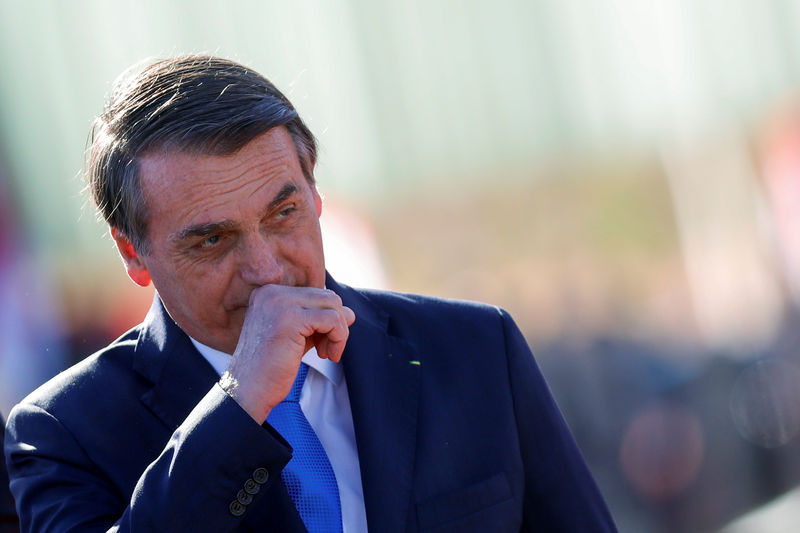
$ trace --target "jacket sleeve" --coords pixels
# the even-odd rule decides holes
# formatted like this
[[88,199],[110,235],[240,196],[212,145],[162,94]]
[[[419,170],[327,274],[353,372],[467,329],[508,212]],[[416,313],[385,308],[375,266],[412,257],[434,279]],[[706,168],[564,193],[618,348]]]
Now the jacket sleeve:
[[525,471],[525,489],[522,532],[546,531],[556,533],[601,533],[617,531],[607,507],[559,410],[523,336],[514,322],[505,311],[501,311],[504,327],[509,366],[509,375]]
[[[249,508],[265,498],[285,498],[285,493],[280,486],[280,473],[292,454],[287,443],[268,426],[259,426],[218,385],[214,385],[174,433],[162,452],[141,475],[131,496],[121,494],[62,421],[40,405],[23,403],[15,407],[9,419],[5,448],[11,482],[21,519],[21,531],[26,533],[71,532],[135,532],[168,531],[223,532],[236,530]],[[237,505],[237,495],[246,503]],[[244,495],[238,494],[245,488],[250,488]],[[247,501],[251,491],[252,502]]]

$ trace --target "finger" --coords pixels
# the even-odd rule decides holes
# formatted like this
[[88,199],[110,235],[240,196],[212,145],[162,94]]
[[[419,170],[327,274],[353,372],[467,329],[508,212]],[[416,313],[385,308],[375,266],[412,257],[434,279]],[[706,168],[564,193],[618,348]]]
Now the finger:
[[321,357],[338,360],[343,350],[349,335],[348,321],[343,310],[316,309],[305,311],[308,327],[303,333],[306,338],[307,347],[310,340],[317,349],[317,353]]
[[353,324],[355,320],[355,314],[349,307],[342,306],[339,314],[341,321],[341,327],[332,331],[322,339],[325,345],[323,349],[327,357],[335,362],[340,360],[345,348],[350,333],[349,326]]
[[355,322],[356,318],[355,314],[351,308],[344,306],[342,306],[344,316],[347,326],[350,326]]
[[279,298],[286,304],[293,304],[308,308],[321,308],[336,309],[342,307],[342,302],[340,297],[334,292],[328,289],[322,289],[313,287],[289,286],[272,284],[259,287],[252,291],[250,301],[251,306],[254,298]]
[[340,361],[343,350],[339,351],[329,342],[328,338],[323,335],[315,335],[313,339],[317,354],[320,358],[329,359],[334,362]]
[[316,345],[318,353],[321,357],[330,359],[336,362],[340,360],[346,346],[347,338],[339,339],[334,340],[331,336],[319,334],[316,338]]
[[329,337],[321,334],[315,336],[313,339],[315,347],[317,350],[317,355],[322,358],[326,358],[338,362],[343,354],[346,344],[346,340],[334,341]]

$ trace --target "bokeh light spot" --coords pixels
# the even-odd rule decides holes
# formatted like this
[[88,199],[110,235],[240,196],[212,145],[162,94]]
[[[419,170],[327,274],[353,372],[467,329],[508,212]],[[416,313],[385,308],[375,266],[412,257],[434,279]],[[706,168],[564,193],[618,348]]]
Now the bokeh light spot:
[[699,419],[690,411],[681,407],[664,404],[658,404],[639,411],[630,422],[623,436],[620,451],[620,461],[624,474],[640,494],[653,501],[663,501],[676,497],[691,484],[697,475],[703,460],[704,450],[704,440]]

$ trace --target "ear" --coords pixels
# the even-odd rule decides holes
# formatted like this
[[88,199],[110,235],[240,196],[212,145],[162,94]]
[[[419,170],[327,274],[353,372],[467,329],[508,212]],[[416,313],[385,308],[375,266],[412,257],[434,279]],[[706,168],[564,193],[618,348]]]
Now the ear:
[[133,245],[127,237],[121,232],[115,228],[111,228],[111,234],[117,246],[120,255],[129,276],[133,282],[140,286],[145,287],[149,285],[151,281],[150,275],[144,263],[137,253]]
[[312,193],[314,198],[316,211],[319,218],[322,213],[322,199],[315,185],[312,185]]

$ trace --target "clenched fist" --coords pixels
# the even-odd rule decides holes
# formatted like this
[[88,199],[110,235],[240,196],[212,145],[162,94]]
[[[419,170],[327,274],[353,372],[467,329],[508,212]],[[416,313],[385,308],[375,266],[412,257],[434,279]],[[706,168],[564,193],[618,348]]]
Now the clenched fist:
[[318,355],[336,362],[340,361],[349,333],[349,327],[356,320],[353,311],[344,305],[338,295],[329,290],[307,287],[294,287],[278,285],[265,285],[251,292],[249,304],[237,346],[227,370],[220,380],[222,386],[259,424],[264,422],[271,409],[286,397],[296,376],[303,355],[312,347],[316,347]]

